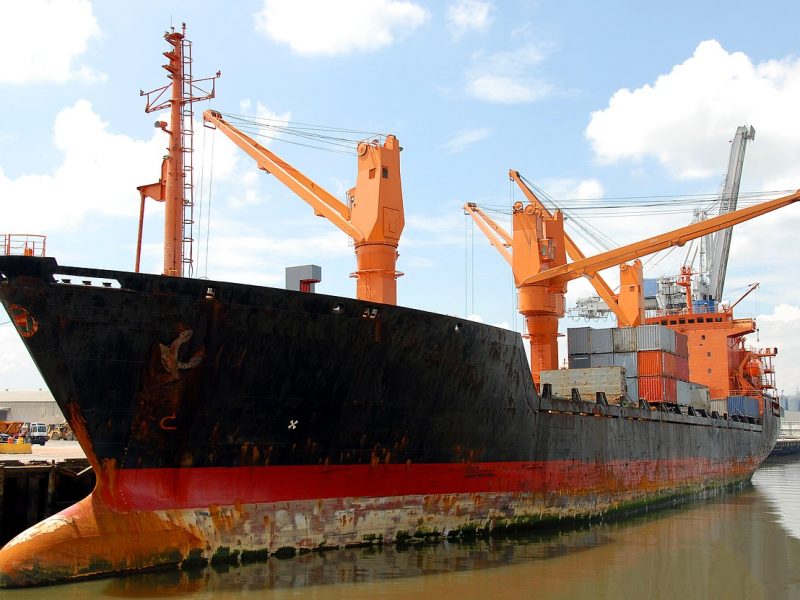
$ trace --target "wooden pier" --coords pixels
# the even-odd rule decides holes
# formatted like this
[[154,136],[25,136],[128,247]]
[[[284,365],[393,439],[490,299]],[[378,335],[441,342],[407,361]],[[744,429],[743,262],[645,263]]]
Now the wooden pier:
[[11,459],[0,459],[0,546],[24,530],[47,517],[60,511],[88,495],[95,485],[95,476],[86,458],[68,458],[60,460],[23,462]]

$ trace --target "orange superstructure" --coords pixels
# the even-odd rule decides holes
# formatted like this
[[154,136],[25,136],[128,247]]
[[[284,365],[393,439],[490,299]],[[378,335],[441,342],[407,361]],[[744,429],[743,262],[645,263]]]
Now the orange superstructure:
[[730,310],[706,313],[683,312],[679,314],[667,315],[646,318],[647,323],[664,325],[687,336],[689,348],[689,375],[691,381],[708,386],[711,399],[723,399],[733,395],[761,396],[765,390],[775,389],[771,359],[777,354],[777,348],[770,348],[754,350],[746,347],[744,336],[756,331],[756,322],[753,318],[736,319]]

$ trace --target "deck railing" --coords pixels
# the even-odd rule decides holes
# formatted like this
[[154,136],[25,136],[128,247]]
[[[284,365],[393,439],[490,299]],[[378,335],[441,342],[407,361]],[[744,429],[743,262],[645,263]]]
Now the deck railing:
[[2,241],[2,246],[0,246],[0,255],[38,256],[43,258],[46,254],[46,236],[34,234],[2,234],[0,241]]

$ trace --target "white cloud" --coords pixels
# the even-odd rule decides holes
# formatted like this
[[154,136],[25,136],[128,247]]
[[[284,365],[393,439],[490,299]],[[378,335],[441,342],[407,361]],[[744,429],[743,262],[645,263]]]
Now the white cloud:
[[0,56],[5,57],[0,63],[0,83],[21,84],[44,81],[61,83],[70,80],[95,81],[106,79],[106,75],[97,72],[87,65],[74,65],[76,59],[86,51],[89,41],[100,36],[100,31],[89,0],[26,0],[18,2],[4,2],[2,6],[3,15],[0,21]]
[[514,51],[500,52],[488,55],[481,53],[475,54],[474,63],[467,76],[466,92],[479,100],[502,104],[526,103],[540,99],[553,92],[553,86],[534,75],[533,71],[545,58],[543,48],[531,45],[527,45]]
[[800,59],[788,58],[755,64],[742,52],[728,52],[714,39],[699,44],[692,56],[652,83],[634,90],[620,89],[610,98],[608,108],[592,113],[586,134],[598,159],[606,163],[654,158],[674,176],[683,179],[696,179],[719,175],[723,163],[719,150],[721,140],[731,140],[738,125],[753,124],[756,130],[756,143],[748,147],[745,172],[748,178],[757,180],[766,189],[783,189],[796,186],[800,178],[800,114],[795,107],[800,93]]
[[373,51],[389,45],[409,34],[424,23],[429,17],[428,11],[420,5],[408,1],[392,0],[340,0],[333,2],[322,0],[264,0],[262,10],[255,15],[256,31],[265,34],[275,42],[287,44],[293,52],[303,55],[331,55],[346,54],[357,51]]
[[457,153],[462,151],[470,146],[487,138],[493,131],[489,128],[477,128],[475,129],[463,130],[458,132],[449,140],[441,146],[447,153]]
[[[0,198],[15,198],[3,211],[3,226],[8,231],[30,231],[32,215],[36,215],[36,230],[52,232],[74,229],[90,214],[133,217],[138,214],[139,196],[136,186],[156,182],[167,142],[166,134],[156,129],[148,140],[139,140],[110,131],[109,124],[96,114],[87,100],[78,100],[75,104],[60,111],[55,118],[53,128],[53,145],[64,155],[61,164],[50,173],[28,173],[13,179],[6,177],[0,164]],[[230,177],[236,163],[235,149],[222,146],[216,149],[214,156],[214,179],[220,182]],[[208,156],[206,144],[211,145],[205,130],[197,122],[195,130],[204,134],[196,136],[196,157]],[[159,120],[168,120],[166,115],[158,115]],[[148,208],[148,214],[155,204],[151,202]]]
[[465,33],[471,31],[481,31],[487,29],[491,22],[491,13],[494,7],[490,2],[479,0],[460,0],[448,6],[446,19],[448,27],[455,38],[459,37]]
[[166,144],[162,133],[155,131],[150,140],[142,141],[111,133],[107,124],[93,110],[88,100],[79,100],[71,107],[65,108],[56,116],[53,128],[53,143],[63,153],[64,159],[52,174],[24,174],[15,179],[8,179],[0,168],[0,198],[14,198],[15,202],[4,210],[4,224],[8,230],[28,230],[33,212],[37,215],[36,224],[39,230],[50,231],[74,228],[90,212],[112,215],[135,215],[139,204],[136,186],[156,181],[161,157]]
[[13,325],[9,321],[7,313],[0,307],[0,386],[4,389],[31,389],[43,387],[41,376],[30,358],[20,337]]

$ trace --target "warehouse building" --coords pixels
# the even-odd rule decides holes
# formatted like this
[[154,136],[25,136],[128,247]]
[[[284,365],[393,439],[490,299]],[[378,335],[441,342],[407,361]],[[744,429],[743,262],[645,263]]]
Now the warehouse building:
[[31,391],[15,391],[5,390],[0,392],[0,421],[40,422],[47,424],[59,424],[65,421],[63,414],[49,391],[45,390]]

